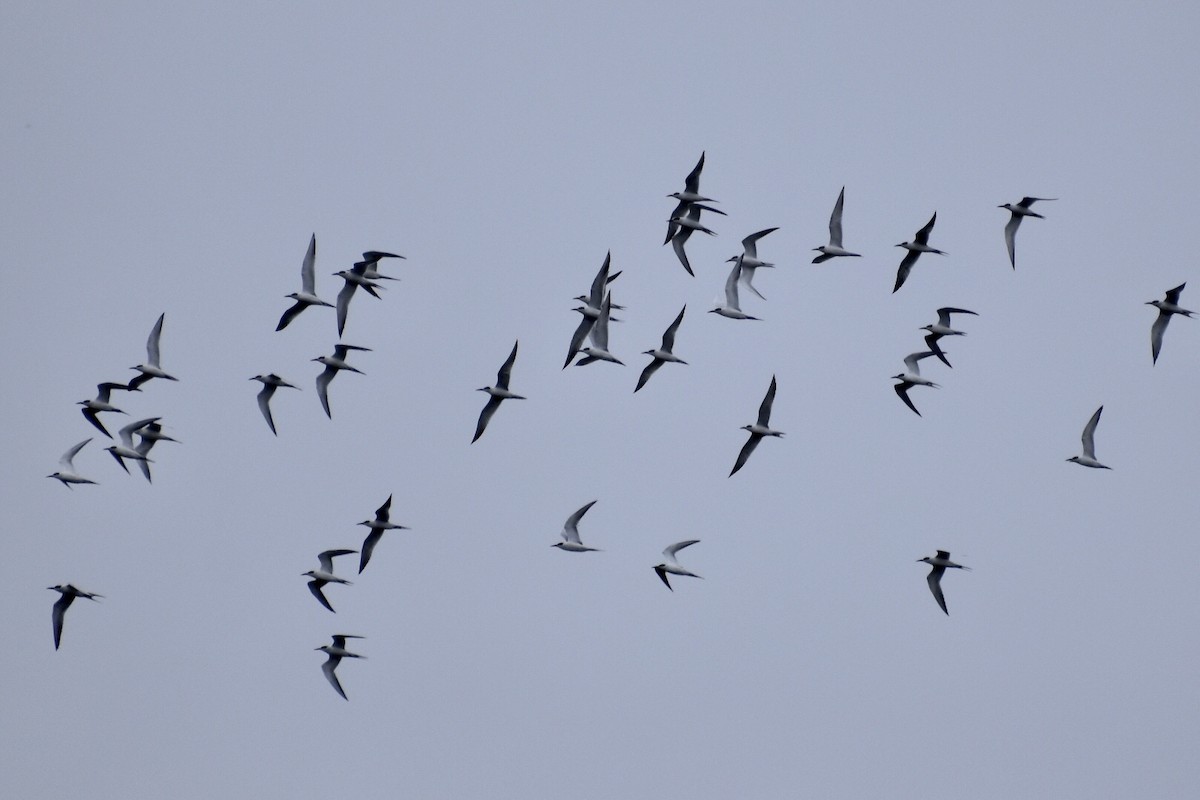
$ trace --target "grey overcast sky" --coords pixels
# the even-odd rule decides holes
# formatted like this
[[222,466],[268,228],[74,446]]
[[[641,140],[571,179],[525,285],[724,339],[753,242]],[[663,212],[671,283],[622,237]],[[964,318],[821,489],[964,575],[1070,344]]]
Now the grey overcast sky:
[[[1200,309],[1196,232],[1200,12],[1193,3],[474,3],[104,4],[13,2],[0,11],[3,394],[5,578],[0,584],[7,678],[0,685],[0,770],[8,797],[717,798],[1190,798],[1200,782],[1197,511],[1200,323],[1174,320],[1156,367],[1150,361],[1151,300],[1187,280],[1182,305]],[[156,447],[153,485],[118,470],[97,435],[75,464],[100,484],[69,491],[47,477],[66,448],[95,433],[75,406],[102,381],[129,379],[156,317],[164,311],[163,366],[181,379],[115,398],[134,417],[158,415],[180,443]],[[405,253],[381,302],[357,295],[343,341],[372,348],[331,385],[332,422],[321,413],[313,381],[337,337],[333,311],[313,308],[276,334],[311,233],[318,236],[317,291],[331,301],[342,283],[331,275],[369,248]],[[611,349],[628,364],[559,369],[578,316],[570,309],[611,249],[624,322],[611,326]],[[327,587],[336,616],[314,602],[302,577],[321,549],[361,546],[364,520],[393,492],[393,519],[413,529],[387,535],[355,585]],[[671,200],[702,150],[708,153],[700,187],[728,213],[687,245],[698,276],[688,277],[662,240]],[[889,382],[944,304],[977,311],[944,346],[955,368],[922,362],[941,389],[913,389],[920,419],[898,401]],[[770,226],[756,283],[769,301],[743,298],[756,323],[706,315],[744,235]],[[512,388],[530,399],[503,404],[481,441],[469,444],[487,385],[518,338]],[[741,473],[726,477],[773,373],[779,386],[771,422],[788,436],[764,441]],[[932,242],[950,255],[922,257],[901,291],[891,294],[899,248],[937,210]],[[49,585],[68,581],[107,597],[71,607],[60,651],[51,644]],[[1027,195],[1058,198],[1020,228],[1016,271],[1003,250],[1004,204]],[[649,349],[685,302],[674,364],[631,393]],[[809,264],[844,185],[846,245],[864,257]],[[318,651],[334,632],[367,636],[339,669],[348,703],[325,683]],[[948,618],[934,604],[918,559],[940,548],[974,569],[945,575]],[[275,395],[276,439],[259,416],[251,375],[274,371],[303,388]],[[669,593],[650,570],[667,544],[695,537],[683,560],[705,580],[678,578]],[[1112,472],[1069,465],[1087,418],[1103,403],[1096,453]],[[594,498],[581,532],[598,554],[553,550],[565,517]]]

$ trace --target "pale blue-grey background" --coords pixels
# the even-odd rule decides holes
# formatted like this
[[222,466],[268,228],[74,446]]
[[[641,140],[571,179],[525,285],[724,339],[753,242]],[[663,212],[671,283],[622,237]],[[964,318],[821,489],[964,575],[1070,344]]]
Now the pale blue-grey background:
[[[154,5],[16,2],[0,12],[3,405],[5,578],[0,584],[7,678],[0,685],[0,763],[9,797],[87,797],[834,798],[1190,797],[1199,781],[1196,509],[1200,327],[1174,320],[1157,367],[1149,361],[1150,300],[1186,279],[1183,305],[1200,308],[1196,250],[1198,13],[1190,3],[820,4],[751,3]],[[162,366],[181,378],[116,400],[135,416],[159,415],[182,444],[157,447],[154,486],[123,474],[93,440],[75,465],[102,485],[69,491],[45,477],[68,446],[95,433],[73,405],[103,380],[128,380],[157,314],[166,311]],[[382,302],[356,296],[344,341],[374,348],[331,385],[332,423],[320,411],[312,381],[336,337],[333,311],[314,308],[275,334],[311,232],[318,233],[318,293],[332,301],[341,283],[330,275],[371,247],[407,254]],[[611,348],[630,365],[559,370],[577,315],[569,310],[611,248],[625,323],[612,325]],[[363,520],[394,491],[393,519],[414,529],[387,535],[355,586],[327,588],[336,616],[316,605],[300,577],[323,548],[361,546]],[[730,214],[690,242],[694,280],[660,244],[671,200],[702,149],[709,155],[700,186]],[[913,389],[922,419],[899,403],[889,384],[941,304],[980,312],[957,321],[970,335],[943,343],[956,368],[923,362],[942,390]],[[706,314],[743,235],[772,225],[757,283],[770,302],[743,301],[763,322],[738,323]],[[482,440],[468,446],[487,384],[518,337],[513,388],[530,399],[503,404]],[[772,374],[780,381],[772,422],[789,435],[764,442],[741,474],[726,477]],[[650,347],[686,301],[676,352],[691,366],[666,365],[636,397],[631,391]],[[865,257],[809,265],[841,186],[846,185],[846,245]],[[902,291],[890,295],[900,249],[936,208],[933,243],[951,255],[922,258]],[[1028,194],[1061,198],[1021,227],[1015,273],[1003,249],[1004,204]],[[317,648],[335,631],[369,636],[339,669],[349,704],[323,681]],[[69,581],[108,598],[71,607],[60,652],[51,645],[49,584]],[[950,617],[936,609],[917,559],[941,547],[975,570],[945,577]],[[249,376],[271,370],[304,387],[275,395],[276,440],[259,417]],[[678,578],[672,595],[650,571],[667,543],[700,538],[683,556],[704,581]],[[567,514],[595,498],[581,532],[602,553],[566,554],[550,548]],[[1088,416],[1104,403],[1096,451],[1112,473],[1068,465]]]

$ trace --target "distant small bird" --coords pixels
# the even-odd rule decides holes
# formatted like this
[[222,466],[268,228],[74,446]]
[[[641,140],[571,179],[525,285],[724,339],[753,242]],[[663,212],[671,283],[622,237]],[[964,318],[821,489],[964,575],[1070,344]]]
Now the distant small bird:
[[98,417],[98,412],[127,413],[111,404],[110,399],[112,390],[128,391],[128,385],[112,382],[105,382],[97,385],[97,395],[95,399],[79,401],[78,404],[83,406],[82,413],[88,421],[107,437],[111,440],[112,436],[100,421]]
[[320,566],[318,570],[311,570],[301,574],[312,579],[308,583],[309,590],[318,601],[332,613],[334,610],[323,593],[321,588],[328,583],[337,583],[351,586],[351,582],[333,574],[333,558],[344,555],[354,554],[358,551],[348,549],[325,550],[317,555]]
[[747,431],[751,434],[738,455],[734,466],[729,475],[730,477],[742,468],[763,437],[767,436],[782,437],[785,433],[769,428],[769,420],[776,393],[776,379],[773,374],[770,386],[760,406],[757,419],[755,424],[742,426],[742,429]]
[[672,351],[677,330],[684,316],[686,309],[686,304],[668,327],[662,337],[661,348],[645,351],[644,354],[652,356],[652,360],[643,370],[634,391],[635,393],[642,388],[651,376],[666,362],[685,364],[687,363],[674,355]]
[[725,295],[725,304],[720,304],[709,310],[709,313],[714,313],[729,318],[739,320],[758,320],[759,318],[745,314],[740,308],[740,303],[738,293],[738,283],[742,267],[739,259],[733,266],[726,280],[724,289]]
[[339,338],[343,333],[348,313],[349,302],[359,287],[377,299],[381,296],[376,292],[383,287],[366,277],[366,270],[371,265],[364,261],[355,263],[350,270],[340,270],[332,275],[343,278],[344,282],[343,288],[339,291],[336,301],[337,322]]
[[158,421],[161,417],[152,417],[133,422],[121,428],[119,432],[120,444],[113,445],[105,448],[128,474],[128,468],[124,462],[125,458],[137,461],[144,461],[149,460],[143,451],[136,448],[132,438],[134,433],[147,426]]
[[527,399],[508,390],[511,373],[517,353],[519,341],[516,341],[512,350],[498,372],[495,386],[483,387],[477,390],[488,393],[490,397],[481,411],[472,443],[480,438],[487,426],[491,418],[499,407],[502,401],[506,399]]
[[611,292],[604,297],[599,317],[595,320],[588,333],[591,345],[580,349],[585,357],[576,362],[576,366],[586,365],[598,361],[605,361],[621,365],[624,364],[608,350],[608,326],[611,310]]
[[588,547],[582,544],[578,528],[579,522],[586,513],[597,501],[593,500],[587,503],[571,515],[565,523],[561,535],[564,541],[551,545],[566,551],[575,552],[598,551],[596,548]]
[[920,255],[927,252],[942,255],[947,254],[928,245],[928,240],[937,218],[937,214],[935,211],[929,222],[916,233],[913,241],[895,245],[908,251],[900,263],[893,292],[894,293],[903,285]]
[[1152,363],[1156,364],[1157,358],[1161,349],[1163,336],[1172,315],[1177,314],[1190,318],[1194,312],[1182,308],[1178,304],[1181,293],[1187,284],[1183,283],[1176,287],[1167,291],[1164,300],[1150,301],[1146,303],[1159,309],[1159,313],[1152,327],[1151,335],[1152,355]]
[[673,588],[668,580],[667,574],[700,578],[700,576],[680,566],[677,560],[676,555],[678,551],[695,544],[701,540],[687,540],[670,545],[662,551],[667,561],[655,566],[654,571],[671,592]]
[[842,217],[843,213],[844,191],[843,187],[836,202],[829,221],[829,229],[830,237],[829,244],[813,249],[821,254],[813,259],[812,264],[818,264],[836,257],[860,257],[860,254],[851,252],[843,248]]
[[895,392],[910,409],[919,416],[922,416],[909,397],[907,392],[911,387],[916,385],[940,388],[938,384],[920,376],[919,361],[932,355],[937,355],[933,350],[928,351],[909,354],[904,359],[906,371],[891,377],[901,382],[893,386]]
[[162,425],[157,422],[152,422],[134,431],[140,440],[135,449],[144,457],[136,461],[148,483],[152,482],[151,473],[147,456],[149,452],[158,441],[169,441],[178,443],[178,440],[162,432]]
[[938,344],[938,340],[945,336],[966,335],[961,331],[956,330],[951,327],[951,315],[957,313],[977,315],[975,312],[964,309],[949,307],[937,308],[938,319],[937,323],[924,326],[920,329],[930,332],[924,337],[931,352],[948,367],[952,366]]
[[311,360],[324,364],[325,368],[316,379],[317,390],[322,407],[330,419],[331,415],[327,393],[329,384],[339,371],[345,370],[361,374],[362,371],[348,364],[345,360],[350,350],[370,352],[370,348],[338,343],[334,348],[334,355],[317,357]]
[[1010,219],[1006,225],[1004,231],[1006,245],[1012,267],[1015,271],[1015,235],[1023,218],[1027,216],[1039,218],[1044,218],[1042,215],[1031,210],[1032,204],[1039,201],[1053,201],[1057,198],[1024,197],[1018,204],[1004,204],[997,207],[1011,211]]
[[362,521],[356,524],[366,526],[371,530],[363,543],[360,557],[359,574],[363,572],[375,548],[385,531],[390,530],[408,529],[407,527],[390,521],[390,509],[393,498],[390,494],[386,501],[376,510],[374,519]]
[[161,369],[160,342],[165,315],[165,311],[157,320],[147,340],[147,362],[131,368],[140,372],[126,386],[127,391],[140,391],[140,386],[153,378],[159,378],[174,381],[179,380]]
[[926,557],[919,559],[918,563],[928,563],[933,567],[927,577],[929,587],[940,608],[948,615],[948,611],[940,584],[941,578],[947,568],[954,568],[970,570],[971,568],[949,561],[949,552],[939,550],[934,557]]
[[1070,457],[1067,461],[1076,463],[1086,467],[1105,469],[1112,469],[1095,459],[1094,434],[1104,407],[1100,406],[1094,413],[1083,430],[1082,441],[1083,455]]
[[312,236],[302,264],[301,274],[302,282],[302,290],[285,296],[296,301],[294,305],[287,309],[279,320],[276,331],[280,331],[287,327],[305,308],[313,305],[333,307],[331,304],[319,298],[315,293],[315,264],[316,248],[315,232]]
[[57,479],[65,486],[70,489],[72,484],[96,484],[97,482],[83,477],[76,472],[73,463],[73,459],[85,445],[93,439],[89,438],[77,444],[63,454],[59,461],[59,470],[47,477]]
[[757,255],[757,241],[772,232],[776,231],[779,227],[774,227],[750,234],[742,240],[743,253],[726,260],[730,262],[740,261],[741,268],[739,276],[740,283],[761,299],[767,300],[752,284],[755,269],[760,267],[773,268],[774,264],[760,260]]
[[351,652],[345,649],[347,639],[361,639],[365,637],[346,634],[336,634],[332,636],[333,644],[322,646],[314,649],[326,653],[329,657],[322,666],[322,671],[331,685],[342,698],[348,700],[335,671],[340,662],[344,658],[350,658],[365,659],[366,657]]
[[53,604],[52,615],[52,624],[55,649],[59,649],[65,613],[78,596],[96,601],[104,595],[81,590],[70,584],[52,586],[46,588],[59,592],[62,596]]
[[277,435],[277,433],[269,403],[277,388],[284,387],[298,389],[300,388],[287,382],[279,376],[273,373],[263,375],[257,375],[251,378],[262,383],[263,387],[257,395],[257,401],[261,412],[273,434]]

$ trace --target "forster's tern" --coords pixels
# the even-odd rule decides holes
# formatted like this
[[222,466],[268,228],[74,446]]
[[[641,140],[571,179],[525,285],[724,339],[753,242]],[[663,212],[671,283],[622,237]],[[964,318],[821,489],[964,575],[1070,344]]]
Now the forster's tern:
[[326,368],[316,377],[316,386],[320,401],[327,417],[331,418],[327,392],[329,384],[339,371],[345,370],[363,374],[361,370],[349,365],[345,360],[349,351],[353,350],[358,351],[370,352],[370,348],[338,343],[334,348],[334,355],[317,357],[311,360],[324,364]]
[[1146,302],[1159,309],[1159,313],[1152,327],[1151,335],[1152,355],[1152,363],[1156,363],[1157,358],[1161,349],[1163,336],[1172,315],[1178,314],[1190,318],[1194,312],[1184,309],[1178,305],[1180,295],[1187,284],[1184,283],[1166,292],[1165,299]]
[[961,331],[956,330],[951,327],[951,315],[955,313],[977,315],[975,311],[951,307],[937,308],[938,323],[922,326],[921,329],[929,332],[924,338],[930,350],[948,367],[952,366],[946,358],[938,343],[939,339],[945,336],[966,335]]
[[94,399],[79,401],[78,404],[83,406],[82,413],[88,421],[107,437],[111,439],[111,435],[99,420],[98,412],[127,413],[110,403],[110,397],[113,390],[128,391],[128,385],[111,382],[105,382],[97,385],[97,395]]
[[564,541],[551,545],[566,551],[576,552],[599,551],[595,548],[588,547],[582,544],[578,530],[578,524],[584,515],[597,501],[593,500],[584,505],[570,516],[565,523],[561,535]]
[[277,433],[269,403],[277,388],[284,387],[298,389],[300,388],[287,382],[279,376],[273,373],[263,375],[257,375],[249,379],[261,382],[263,386],[256,397],[261,412],[273,434],[277,435]]
[[830,218],[829,225],[830,240],[828,245],[813,249],[821,254],[813,259],[812,263],[816,264],[821,263],[835,257],[859,257],[860,254],[851,252],[843,248],[842,220],[844,197],[844,187],[843,187],[836,202]]
[[927,577],[929,587],[940,608],[948,615],[948,611],[940,584],[941,578],[947,568],[970,569],[949,560],[949,552],[939,550],[934,557],[926,557],[919,559],[918,563],[928,563],[933,567]]
[[757,243],[759,239],[779,229],[775,227],[759,231],[742,239],[743,253],[737,256],[732,257],[726,260],[732,262],[739,261],[741,266],[739,279],[741,284],[751,291],[761,299],[766,299],[752,284],[755,269],[762,267],[774,268],[774,264],[760,260],[757,256]]
[[662,337],[661,347],[654,350],[649,350],[644,353],[651,356],[652,360],[643,370],[634,389],[635,393],[642,388],[654,372],[667,362],[684,364],[688,363],[674,355],[672,351],[676,332],[684,316],[686,309],[686,304],[668,327]]
[[56,651],[60,644],[65,612],[71,605],[77,596],[93,600],[104,597],[102,595],[81,590],[70,584],[52,586],[46,588],[59,592],[62,596],[53,604],[52,617],[53,636]]
[[347,585],[351,585],[350,581],[334,575],[332,563],[334,557],[352,554],[359,552],[351,549],[337,549],[323,551],[317,555],[320,566],[318,570],[311,570],[301,574],[312,579],[308,583],[309,590],[318,601],[332,613],[334,610],[322,592],[322,587],[328,583],[337,583]]
[[734,466],[729,474],[730,477],[741,469],[764,436],[783,437],[783,432],[771,429],[768,425],[777,385],[775,376],[773,376],[770,386],[760,406],[757,419],[755,424],[742,426],[742,429],[748,431],[750,435],[738,455]]
[[725,303],[710,309],[708,313],[715,313],[728,318],[740,320],[755,320],[760,319],[741,312],[738,294],[738,283],[742,267],[739,259],[734,264],[727,278],[725,285]]
[[1005,240],[1012,267],[1015,270],[1015,235],[1024,217],[1029,216],[1039,218],[1045,218],[1040,214],[1035,212],[1030,209],[1033,203],[1040,201],[1052,201],[1056,198],[1024,197],[1018,204],[1004,204],[997,207],[1011,211],[1011,216],[1004,230]]
[[519,342],[515,342],[512,350],[498,372],[495,386],[483,387],[477,390],[487,392],[490,396],[480,414],[472,443],[479,439],[494,414],[504,399],[527,399],[522,396],[511,392],[508,388],[512,369],[517,353]]
[[334,634],[332,638],[333,644],[319,647],[314,649],[328,654],[328,659],[322,666],[322,671],[329,682],[343,699],[348,699],[337,677],[335,671],[342,658],[350,658],[365,659],[366,657],[351,652],[345,649],[346,639],[361,639],[365,637],[346,634]]
[[655,566],[654,570],[669,590],[673,591],[666,574],[700,578],[701,576],[689,571],[678,564],[676,554],[683,549],[699,542],[701,540],[687,540],[670,545],[663,551],[666,561]]
[[382,287],[366,277],[366,271],[369,266],[368,262],[362,261],[355,263],[350,270],[340,270],[332,275],[343,278],[344,284],[336,299],[336,307],[338,331],[339,337],[343,334],[348,312],[349,303],[355,292],[360,287],[375,298],[381,298],[377,292]]
[[894,288],[893,293],[897,291],[904,283],[917,260],[922,253],[930,253],[945,255],[945,253],[928,245],[928,240],[937,218],[937,214],[935,211],[929,222],[916,233],[913,241],[895,245],[908,251],[900,263]]
[[912,386],[919,385],[940,388],[937,384],[920,376],[919,361],[933,355],[937,355],[934,350],[909,354],[904,359],[906,371],[890,377],[901,382],[893,386],[895,392],[910,409],[919,416],[922,416],[908,396],[908,391]]
[[363,543],[360,557],[359,574],[364,570],[371,557],[373,551],[386,530],[409,529],[405,526],[390,522],[390,508],[392,501],[392,494],[376,511],[374,519],[362,521],[356,524],[366,526],[371,530]]
[[73,463],[73,459],[86,444],[90,442],[91,437],[77,444],[63,454],[59,461],[59,470],[47,477],[56,479],[68,488],[72,488],[70,484],[96,484],[97,482],[83,477],[76,472]]
[[165,314],[163,312],[157,320],[147,340],[147,362],[131,368],[140,372],[126,386],[127,391],[139,391],[141,385],[153,378],[160,378],[175,381],[179,380],[161,369],[160,362],[160,341]]
[[161,417],[152,417],[133,422],[121,428],[119,432],[120,443],[105,448],[128,474],[128,467],[124,464],[124,459],[139,461],[149,460],[144,452],[135,447],[133,440],[133,434],[142,428],[158,421]]
[[301,274],[302,282],[302,290],[285,296],[295,300],[295,304],[285,311],[281,317],[277,326],[276,331],[282,330],[288,326],[294,318],[310,305],[315,305],[332,307],[332,305],[316,296],[315,291],[315,263],[316,247],[315,232],[312,236],[302,264]]
[[1112,469],[1095,459],[1094,434],[1104,406],[1100,406],[1094,413],[1083,430],[1081,439],[1082,441],[1083,455],[1070,457],[1067,461],[1074,462],[1090,468]]

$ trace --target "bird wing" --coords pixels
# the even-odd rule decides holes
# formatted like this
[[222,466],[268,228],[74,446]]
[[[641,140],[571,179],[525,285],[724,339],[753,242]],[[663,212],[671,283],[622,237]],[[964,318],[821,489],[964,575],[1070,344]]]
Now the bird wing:
[[581,543],[577,528],[578,523],[586,513],[597,501],[593,500],[584,505],[570,516],[565,523],[562,535],[565,540],[569,542],[573,542],[577,544]]
[[928,575],[927,580],[930,590],[941,609],[948,615],[948,611],[940,584],[940,580],[945,570],[945,567],[934,566]]
[[1094,433],[1103,409],[1103,405],[1096,410],[1083,430],[1082,437],[1082,444],[1085,455],[1090,458],[1095,459],[1094,444]]
[[73,459],[84,446],[93,439],[90,437],[77,444],[63,454],[59,461],[60,466],[70,472],[74,472]]
[[328,659],[322,666],[322,670],[325,676],[331,685],[340,696],[348,701],[348,699],[336,675],[336,668],[340,662],[341,658],[340,656],[329,655]]
[[762,300],[767,300],[752,284],[752,280],[756,267],[749,267],[743,264],[739,280],[740,283],[751,291]]
[[376,510],[375,515],[376,521],[383,522],[388,522],[390,519],[390,507],[394,496],[390,494],[386,501]]
[[768,428],[771,411],[777,388],[776,377],[773,375],[770,386],[761,404],[758,412],[757,425]]
[[1186,282],[1174,288],[1167,291],[1165,298],[1166,302],[1173,305],[1178,305],[1181,293],[1186,286]]
[[159,420],[160,416],[138,420],[130,423],[120,429],[119,434],[120,440],[124,446],[134,450],[132,438],[135,431]]
[[905,357],[903,361],[909,373],[915,376],[920,376],[919,361],[936,354],[932,349],[927,351],[912,353]]
[[147,341],[147,346],[148,364],[155,367],[160,367],[160,340],[165,313],[164,311],[157,320],[151,332]]
[[952,368],[952,366],[938,343],[938,339],[942,338],[940,334],[933,333],[931,332],[924,337],[926,343],[932,353],[947,366]]
[[591,285],[589,293],[589,306],[598,307],[602,303],[611,263],[611,251],[609,251],[600,269],[596,275]]
[[315,261],[316,251],[315,232],[311,237],[305,256],[302,262],[301,274],[303,291],[308,294],[315,295]]
[[337,321],[339,336],[342,335],[347,317],[349,304],[358,286],[358,284],[346,279],[344,285],[337,295],[336,304]]
[[360,557],[359,574],[362,573],[370,559],[375,547],[383,535],[383,529],[372,528],[363,543]]
[[308,588],[315,598],[326,608],[330,611],[336,613],[323,593],[321,588],[324,582],[315,580],[308,581]]
[[496,388],[508,390],[511,372],[517,355],[519,340],[514,343],[514,347],[497,374],[497,379]]
[[748,439],[741,449],[738,455],[733,468],[729,474],[730,477],[742,468],[760,441],[763,437],[758,434],[751,433]]
[[589,331],[589,337],[594,346],[599,349],[607,351],[608,347],[608,323],[611,311],[611,291],[605,296],[600,308],[600,313]]
[[680,262],[684,267],[688,274],[694,276],[694,273],[690,265],[684,246],[691,234],[691,229],[685,228],[678,228],[677,232],[670,239],[673,249],[677,256]]
[[936,210],[929,221],[916,233],[915,240],[917,244],[927,245],[930,234],[936,222],[937,215]]
[[284,312],[279,321],[275,330],[280,331],[287,327],[296,316],[305,308],[306,304],[302,302],[298,301]]
[[75,598],[75,594],[63,593],[59,599],[54,603],[52,611],[52,620],[55,650],[59,648],[65,612],[67,608],[71,605]]
[[729,308],[740,309],[738,294],[738,282],[742,268],[742,259],[739,255],[726,280],[725,287],[726,304]]
[[652,358],[651,362],[646,366],[640,375],[634,391],[635,393],[642,388],[652,375],[662,366],[664,362],[656,358]]
[[671,586],[667,577],[667,572],[661,567],[657,566],[653,568],[658,576],[667,587],[669,589],[673,592],[673,588]]
[[1004,231],[1005,241],[1011,264],[1013,269],[1015,269],[1015,234],[1021,222],[1022,216],[1012,211],[1011,217],[1005,227]]
[[502,402],[503,398],[492,395],[489,399],[481,411],[477,424],[475,433],[471,441],[473,443],[481,437],[490,420]]
[[593,319],[584,314],[571,339],[568,355],[563,368],[565,369],[580,350],[584,340],[588,335],[594,323]]
[[947,327],[951,325],[951,314],[958,313],[973,315],[978,315],[977,313],[966,309],[951,307],[942,307],[937,309],[938,319],[938,324]]
[[329,366],[327,366],[316,379],[316,386],[321,404],[327,416],[331,419],[331,414],[328,401],[327,390],[329,383],[339,370]]
[[269,402],[277,387],[275,385],[264,383],[262,390],[258,393],[257,398],[258,406],[272,433],[277,434]]
[[913,385],[906,382],[902,382],[893,386],[896,393],[911,410],[919,416],[922,416],[909,397],[907,391]]
[[1157,358],[1161,348],[1163,335],[1167,327],[1170,320],[1171,314],[1160,311],[1152,327],[1151,334],[1152,356],[1152,363],[1156,363]]
[[920,255],[920,251],[909,250],[907,251],[898,268],[896,280],[893,290],[893,294],[904,284],[908,276]]
[[694,194],[698,194],[698,186],[699,178],[705,162],[705,152],[702,153],[697,163],[685,179],[685,192]]
[[778,227],[774,227],[766,229],[750,234],[742,240],[744,254],[752,258],[757,258],[757,241],[772,232],[778,230]]
[[663,550],[663,555],[677,564],[676,555],[680,550],[700,542],[700,540],[686,540],[670,545]]
[[[842,220],[844,197],[844,186],[839,195],[832,212],[829,223],[830,245],[833,247],[841,248],[843,239],[842,226]],[[829,258],[830,256],[823,255],[822,258]],[[816,261],[812,263],[820,263]]]
[[664,333],[662,339],[662,350],[665,352],[672,352],[676,333],[686,310],[686,304],[674,320],[668,327]]

